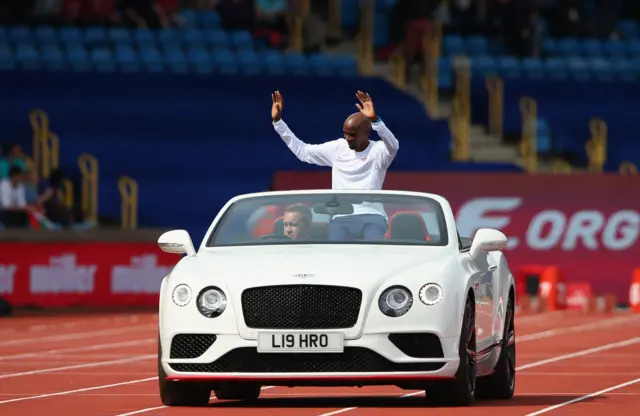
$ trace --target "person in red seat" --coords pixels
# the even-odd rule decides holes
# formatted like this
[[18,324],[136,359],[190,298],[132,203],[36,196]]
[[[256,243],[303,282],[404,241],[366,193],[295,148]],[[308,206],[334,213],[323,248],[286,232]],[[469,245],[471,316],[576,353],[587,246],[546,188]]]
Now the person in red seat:
[[283,219],[284,231],[284,235],[295,240],[311,240],[311,234],[312,214],[310,209],[303,205],[296,204],[285,208]]
[[391,219],[388,233],[387,234],[388,238],[395,239],[429,241],[430,237],[423,219],[420,213],[411,211],[402,211],[394,214]]

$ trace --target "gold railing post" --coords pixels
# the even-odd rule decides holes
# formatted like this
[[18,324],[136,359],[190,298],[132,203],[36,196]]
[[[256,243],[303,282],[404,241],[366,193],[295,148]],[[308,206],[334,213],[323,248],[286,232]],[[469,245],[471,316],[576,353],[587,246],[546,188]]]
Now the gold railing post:
[[34,109],[29,113],[29,117],[33,131],[33,150],[32,159],[34,164],[34,168],[40,177],[44,177],[42,168],[41,149],[44,142],[45,142],[49,132],[49,121],[47,113],[40,109]]
[[366,0],[366,3],[360,7],[360,26],[357,38],[358,52],[358,63],[360,75],[369,75],[372,73],[374,64],[374,49],[373,45],[374,35],[373,37],[374,24],[375,0]]
[[442,28],[441,24],[437,24],[434,31],[427,36],[423,41],[423,55],[425,72],[421,77],[421,81],[422,91],[424,96],[423,100],[426,105],[429,115],[433,118],[438,116],[439,112],[439,60],[441,52],[441,48]]
[[59,140],[58,136],[50,131],[47,134],[43,139],[41,146],[41,154],[40,152],[41,161],[42,177],[47,178],[50,176],[52,170],[59,168]]
[[304,23],[309,16],[311,7],[310,0],[298,0],[299,10],[295,10],[295,12],[290,15],[291,35],[291,46],[294,51],[299,52],[303,52],[304,42]]
[[78,161],[79,166],[82,176],[82,208],[86,216],[89,221],[97,222],[98,212],[98,161],[92,154],[84,153],[79,156]]
[[589,122],[589,129],[591,133],[591,139],[586,142],[585,147],[588,159],[588,168],[589,172],[598,173],[603,173],[607,158],[607,125],[602,119],[594,118]]
[[68,208],[72,208],[74,203],[73,184],[70,179],[64,179],[62,185],[61,189],[58,190],[58,198],[62,201],[64,201],[64,203]]
[[570,173],[572,172],[572,168],[570,162],[569,164],[566,160],[560,159],[554,159],[552,163],[552,172],[555,173]]
[[537,102],[530,97],[523,97],[520,101],[520,108],[522,116],[522,136],[520,145],[521,155],[523,159],[525,170],[530,173],[534,173],[537,172],[538,164],[537,151]]
[[406,87],[406,63],[404,55],[400,47],[391,54],[389,62],[389,69],[391,73],[391,80],[398,88],[403,89]]
[[503,117],[504,111],[503,107],[504,93],[504,86],[503,81],[500,77],[493,75],[487,77],[486,82],[486,86],[489,97],[489,133],[502,138],[503,126]]
[[138,197],[138,185],[135,180],[127,176],[119,177],[118,187],[121,195],[122,202],[121,215],[121,227],[124,229],[137,229]]
[[328,33],[337,38],[340,39],[342,35],[341,8],[341,0],[329,0],[328,7]]
[[638,169],[636,165],[629,161],[624,161],[620,164],[619,169],[619,173],[623,175],[630,174],[638,174]]
[[456,87],[453,102],[453,109],[450,124],[452,135],[453,146],[452,159],[456,161],[465,161],[470,159],[470,118],[470,66],[467,57],[460,57],[455,60],[454,65],[456,83]]

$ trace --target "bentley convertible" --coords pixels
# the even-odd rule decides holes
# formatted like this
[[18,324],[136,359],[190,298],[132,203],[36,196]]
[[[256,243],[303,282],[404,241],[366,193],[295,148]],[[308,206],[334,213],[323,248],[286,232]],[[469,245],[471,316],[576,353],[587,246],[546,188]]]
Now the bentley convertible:
[[255,193],[234,197],[217,213],[197,251],[186,230],[171,230],[159,237],[158,245],[166,252],[184,255],[162,282],[159,303],[158,373],[161,400],[167,406],[195,406],[208,404],[212,392],[221,400],[257,400],[262,386],[340,386],[393,385],[412,390],[425,390],[425,401],[435,404],[470,405],[478,398],[509,399],[514,394],[516,344],[514,322],[515,284],[503,251],[508,239],[498,230],[480,228],[472,239],[459,237],[450,203],[439,195],[400,191],[347,191],[311,190]]

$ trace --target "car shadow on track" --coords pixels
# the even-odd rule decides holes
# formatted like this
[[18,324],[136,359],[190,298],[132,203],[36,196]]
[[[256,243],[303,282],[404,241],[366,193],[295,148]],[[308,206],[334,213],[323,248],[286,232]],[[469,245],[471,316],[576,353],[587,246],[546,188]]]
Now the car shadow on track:
[[[387,407],[412,408],[421,408],[426,406],[424,396],[419,396],[403,398],[399,396],[385,397],[376,396],[334,397],[329,395],[325,397],[276,397],[262,398],[253,402],[223,401],[216,401],[209,404],[210,407],[217,408],[323,408],[329,409],[354,407],[363,408],[383,408]],[[580,395],[525,395],[515,396],[510,400],[488,401],[478,399],[471,407],[522,407],[551,406],[573,400],[583,396]],[[581,402],[588,402],[607,399],[606,395],[581,400]]]

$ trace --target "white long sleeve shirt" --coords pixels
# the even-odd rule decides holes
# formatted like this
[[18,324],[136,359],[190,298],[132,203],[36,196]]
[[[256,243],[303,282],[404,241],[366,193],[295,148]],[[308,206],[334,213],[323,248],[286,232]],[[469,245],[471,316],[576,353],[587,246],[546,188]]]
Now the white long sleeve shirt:
[[[360,152],[350,149],[346,140],[342,138],[315,145],[305,143],[296,137],[283,120],[273,123],[274,128],[285,143],[298,159],[304,162],[321,166],[327,166],[332,168],[332,189],[341,190],[381,190],[383,185],[387,170],[397,154],[399,147],[399,142],[393,134],[386,126],[381,119],[371,125],[381,139],[380,141],[371,141],[368,147],[364,151]],[[387,217],[381,203],[364,203],[354,207],[354,215],[369,214],[377,214]]]

